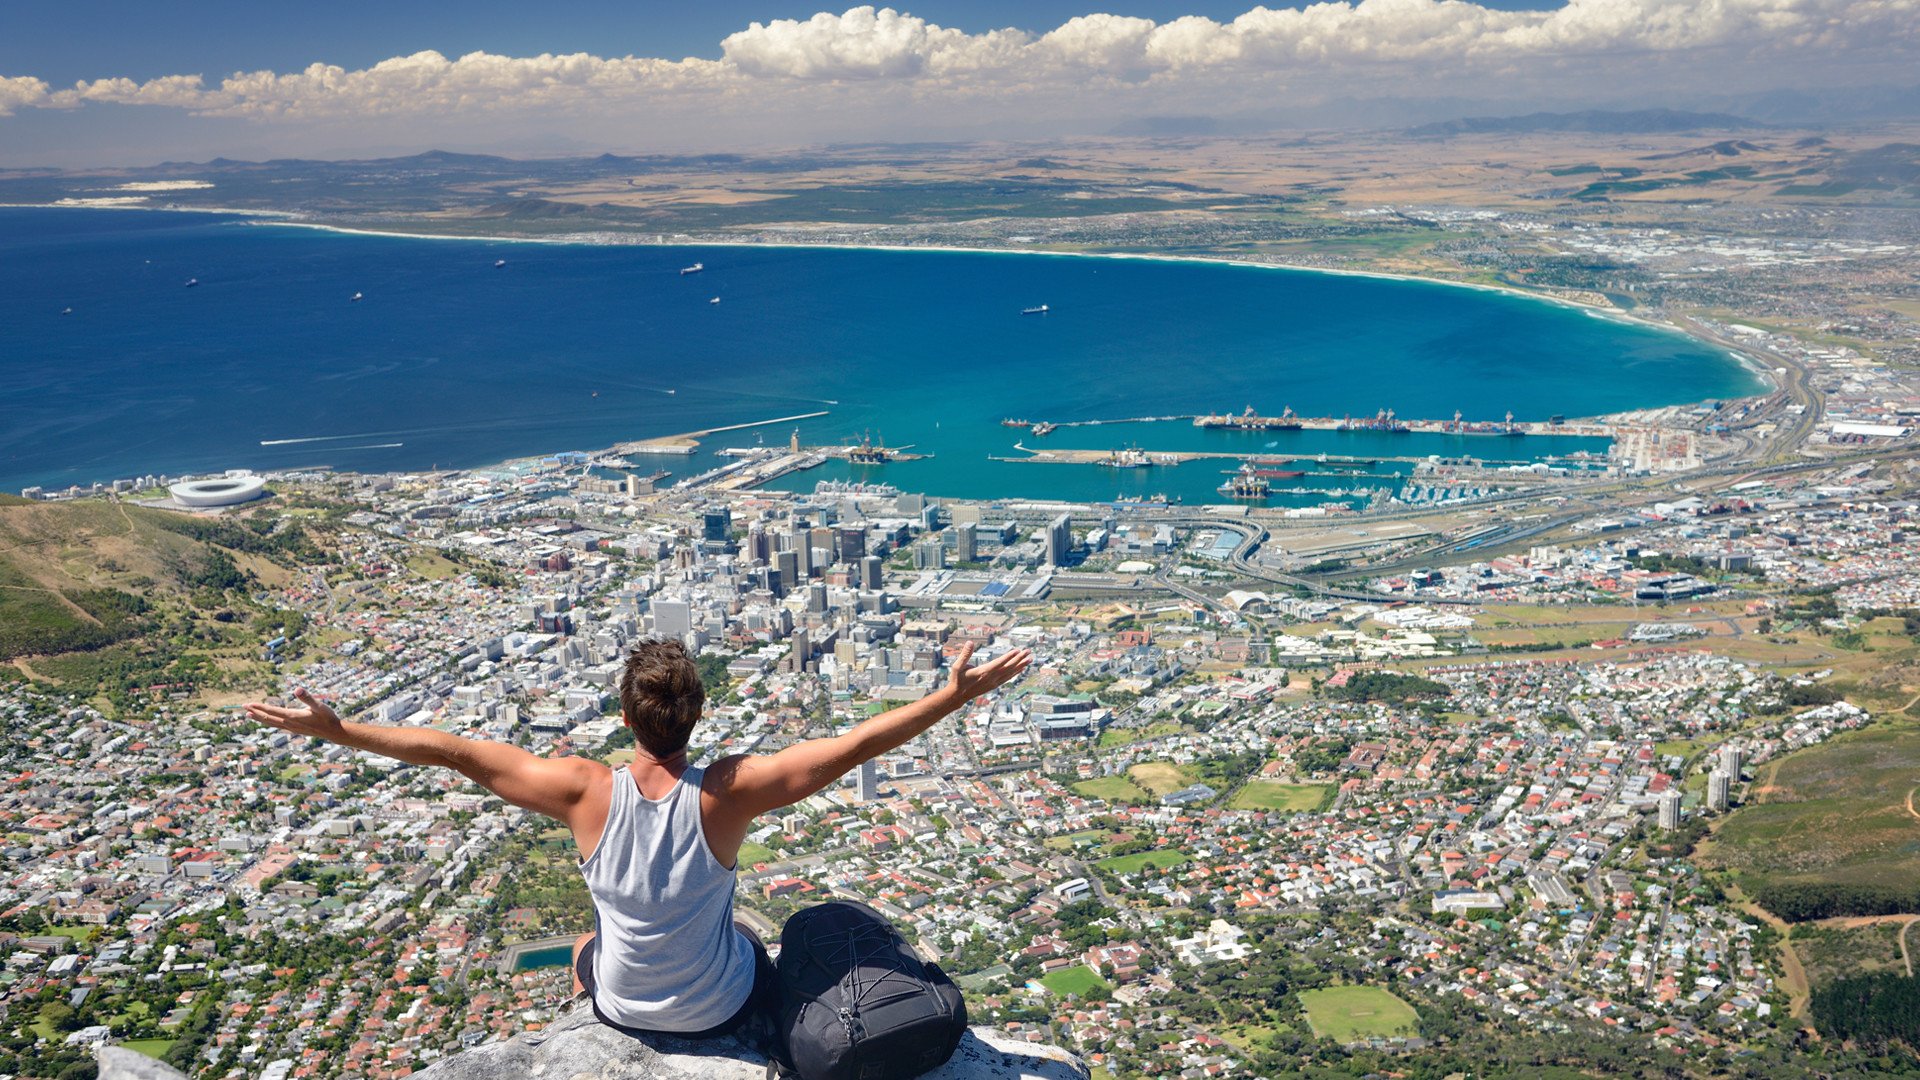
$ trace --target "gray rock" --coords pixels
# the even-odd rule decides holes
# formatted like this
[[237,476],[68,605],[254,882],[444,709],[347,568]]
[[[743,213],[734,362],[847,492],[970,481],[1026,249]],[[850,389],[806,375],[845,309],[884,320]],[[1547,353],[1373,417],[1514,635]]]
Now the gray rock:
[[101,1046],[96,1052],[99,1080],[186,1080],[185,1074],[165,1063],[119,1046]]
[[[732,1037],[696,1042],[665,1036],[640,1039],[601,1025],[581,999],[576,999],[546,1028],[442,1058],[414,1076],[422,1080],[765,1080],[767,1059]],[[1087,1068],[1076,1056],[1056,1046],[1023,1042],[993,1028],[975,1027],[963,1038],[953,1058],[945,1066],[925,1075],[924,1080],[1090,1080]],[[184,1075],[168,1065],[121,1047],[107,1046],[98,1050],[99,1080],[186,1080]]]
[[[601,1025],[581,998],[574,1000],[549,1027],[450,1056],[415,1074],[418,1080],[746,1080],[766,1080],[767,1059],[732,1037],[696,1042],[665,1036],[637,1038]],[[964,1037],[955,1055],[945,1066],[926,1075],[925,1080],[1088,1080],[1089,1072],[1077,1057],[1058,1047],[1022,1042],[991,1028],[975,1027]]]

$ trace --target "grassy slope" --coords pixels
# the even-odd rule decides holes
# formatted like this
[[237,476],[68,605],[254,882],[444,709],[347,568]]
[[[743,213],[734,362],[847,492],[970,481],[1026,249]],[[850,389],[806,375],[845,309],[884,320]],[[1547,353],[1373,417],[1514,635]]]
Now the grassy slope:
[[1920,781],[1920,725],[1904,721],[1882,723],[1869,730],[1845,735],[1762,766],[1748,803],[1731,814],[1702,851],[1705,863],[1736,872],[1747,893],[1770,881],[1834,881],[1857,884],[1909,885],[1920,876],[1920,819],[1908,811],[1908,798]]
[[[141,682],[165,680],[252,661],[256,647],[245,633],[228,647],[208,637],[186,669],[173,666],[175,651],[138,636],[166,610],[191,610],[189,576],[205,563],[213,546],[176,530],[189,520],[177,514],[102,500],[52,503],[12,499],[0,503],[0,665],[12,659],[32,674],[66,683],[113,684],[129,677]],[[289,572],[260,556],[236,552],[231,555],[236,566],[269,586],[285,582]],[[131,612],[141,603],[148,609],[144,618]]]

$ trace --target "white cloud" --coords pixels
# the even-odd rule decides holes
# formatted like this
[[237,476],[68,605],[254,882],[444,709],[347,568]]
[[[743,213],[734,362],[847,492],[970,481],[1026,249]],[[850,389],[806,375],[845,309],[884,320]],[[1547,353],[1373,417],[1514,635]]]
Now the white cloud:
[[629,119],[673,111],[764,116],[781,110],[824,112],[865,104],[1010,110],[1025,105],[1148,108],[1183,101],[1221,110],[1270,104],[1278,87],[1306,87],[1292,93],[1410,95],[1441,92],[1524,93],[1544,87],[1572,96],[1591,89],[1727,89],[1732,81],[1777,85],[1784,71],[1805,82],[1856,82],[1912,70],[1920,37],[1920,0],[1577,0],[1549,13],[1497,11],[1463,0],[1361,0],[1281,10],[1256,8],[1227,23],[1189,16],[1161,24],[1138,18],[1089,13],[1039,35],[1012,28],[968,35],[892,9],[868,7],[753,25],[724,39],[720,61],[598,57],[583,53],[514,58],[477,52],[451,60],[434,51],[392,58],[361,71],[317,63],[301,71],[237,73],[210,86],[200,75],[177,75],[141,83],[114,77],[55,91],[35,76],[0,78],[0,116],[24,107],[70,108],[89,103],[172,106],[201,114],[283,122],[567,112]]
[[10,115],[18,107],[42,105],[48,96],[48,86],[43,80],[33,77],[10,77],[0,76],[0,116]]
[[1015,29],[970,35],[888,9],[856,7],[838,16],[820,12],[807,21],[775,20],[765,26],[757,22],[723,40],[723,61],[744,77],[811,80],[902,79],[928,74],[939,76],[1015,63],[1029,36]]

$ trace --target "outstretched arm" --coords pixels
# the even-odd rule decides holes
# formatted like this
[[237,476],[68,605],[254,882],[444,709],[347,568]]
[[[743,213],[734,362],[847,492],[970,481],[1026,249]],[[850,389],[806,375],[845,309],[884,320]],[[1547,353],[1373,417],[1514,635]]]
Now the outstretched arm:
[[944,688],[920,700],[869,719],[841,736],[804,741],[765,758],[743,755],[722,759],[707,769],[719,787],[707,789],[714,798],[708,813],[710,833],[728,834],[737,826],[742,835],[751,819],[761,813],[786,806],[817,793],[850,770],[901,745],[972,700],[1008,682],[1026,669],[1033,657],[1029,650],[1015,650],[977,668],[969,666],[974,649],[970,646],[953,662],[951,679]]
[[332,708],[301,688],[294,694],[305,707],[291,708],[251,702],[245,706],[248,717],[296,735],[316,737],[417,765],[452,768],[514,805],[569,823],[603,766],[580,758],[545,759],[508,744],[462,738],[436,729],[376,726],[342,721]]

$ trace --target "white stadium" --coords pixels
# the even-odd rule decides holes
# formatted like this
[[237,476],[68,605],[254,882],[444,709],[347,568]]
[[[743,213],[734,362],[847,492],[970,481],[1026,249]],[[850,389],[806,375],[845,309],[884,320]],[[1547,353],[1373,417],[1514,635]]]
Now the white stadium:
[[233,505],[259,498],[264,494],[265,482],[263,478],[248,474],[230,474],[223,477],[184,481],[171,485],[168,490],[174,500],[181,505],[193,507],[217,507]]

